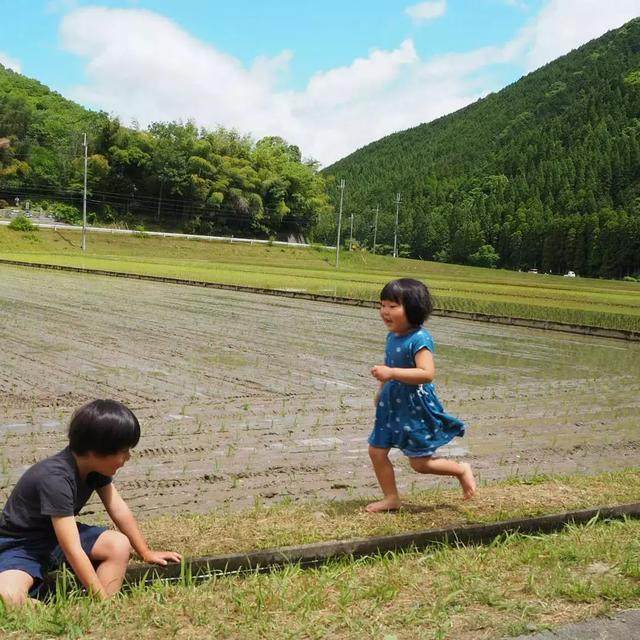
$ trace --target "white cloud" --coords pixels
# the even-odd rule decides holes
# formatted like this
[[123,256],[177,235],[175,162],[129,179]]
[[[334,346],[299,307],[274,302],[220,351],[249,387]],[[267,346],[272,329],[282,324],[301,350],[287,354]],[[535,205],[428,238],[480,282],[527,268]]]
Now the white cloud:
[[74,89],[71,96],[81,102],[119,115],[126,123],[136,119],[143,126],[155,121],[194,119],[198,125],[234,127],[257,137],[276,134],[301,147],[303,154],[327,164],[382,136],[426,122],[462,107],[500,87],[494,73],[496,64],[520,65],[523,71],[533,69],[640,13],[640,0],[617,0],[608,7],[595,0],[552,0],[511,40],[501,45],[421,59],[411,39],[404,40],[395,50],[376,49],[346,65],[314,74],[303,90],[282,90],[293,54],[288,49],[273,57],[259,57],[249,66],[188,34],[171,20],[153,12],[137,9],[78,8],[63,19],[60,31],[63,47],[86,60],[86,82]]
[[411,65],[419,60],[413,43],[410,39],[402,42],[399,49],[389,52],[377,50],[372,51],[368,58],[358,58],[348,67],[342,67],[315,74],[308,83],[304,98],[307,102],[319,104],[334,105],[360,100],[382,89],[395,79],[400,72],[403,65]]
[[[288,50],[273,58],[259,57],[249,69],[232,57],[192,37],[169,19],[149,11],[133,9],[111,9],[92,7],[75,10],[62,20],[60,32],[63,47],[86,60],[86,82],[72,90],[71,97],[83,103],[115,113],[126,122],[137,121],[143,126],[154,121],[193,118],[199,125],[211,127],[221,124],[256,136],[279,135],[301,146],[306,155],[328,163],[394,128],[404,128],[414,124],[421,114],[392,106],[396,102],[412,103],[402,89],[396,97],[382,95],[419,62],[412,40],[405,40],[395,51],[374,50],[365,58],[358,58],[349,65],[314,74],[303,91],[278,90],[279,78],[287,71],[292,55]],[[375,123],[371,122],[371,101],[383,104]]]
[[21,72],[21,65],[19,61],[0,51],[0,64],[7,68],[19,73]]
[[411,17],[416,22],[421,22],[434,19],[443,15],[446,10],[446,0],[433,0],[423,2],[410,6],[405,9],[405,13]]
[[243,131],[258,129],[267,130],[288,117],[286,105],[274,103],[272,92],[274,75],[286,68],[290,55],[285,52],[273,59],[259,58],[252,69],[247,69],[236,59],[192,37],[170,20],[158,14],[143,10],[108,9],[92,7],[75,10],[63,19],[60,32],[63,45],[67,50],[87,59],[86,71],[88,82],[73,91],[73,98],[119,113],[127,120],[136,119],[143,123],[160,120],[194,117],[200,124],[211,125],[221,124],[238,128]]
[[626,22],[640,15],[640,0],[614,0],[607,2],[600,0],[551,0],[521,33],[519,38],[527,43],[526,66],[528,70],[533,70],[612,29],[619,27]]

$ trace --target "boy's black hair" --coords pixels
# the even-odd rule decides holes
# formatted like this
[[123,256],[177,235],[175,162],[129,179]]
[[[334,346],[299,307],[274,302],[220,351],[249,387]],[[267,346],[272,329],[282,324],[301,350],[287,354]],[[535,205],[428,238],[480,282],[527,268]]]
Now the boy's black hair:
[[408,322],[415,327],[422,325],[425,320],[429,317],[433,309],[433,302],[428,288],[421,282],[417,280],[409,278],[401,278],[390,282],[385,285],[380,294],[380,300],[392,301],[403,305]]
[[70,422],[68,434],[70,450],[78,455],[83,455],[91,451],[98,455],[112,455],[124,449],[135,447],[140,439],[140,426],[138,420],[131,410],[121,403],[113,400],[98,399],[84,405],[75,412]]

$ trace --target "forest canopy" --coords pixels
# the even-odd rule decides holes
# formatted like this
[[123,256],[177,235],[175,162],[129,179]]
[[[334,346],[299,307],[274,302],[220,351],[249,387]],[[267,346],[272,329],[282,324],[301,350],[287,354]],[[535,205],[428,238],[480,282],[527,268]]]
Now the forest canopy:
[[[617,277],[640,273],[640,20],[636,19],[530,74],[510,86],[455,113],[372,143],[325,169],[326,174],[346,181],[345,215],[355,214],[355,240],[372,247],[376,205],[381,205],[376,242],[392,245],[395,222],[395,196],[401,192],[398,236],[405,255],[431,260],[521,269],[536,268],[556,273],[572,270],[582,275]],[[325,219],[320,223],[327,240],[336,232],[331,220]]]

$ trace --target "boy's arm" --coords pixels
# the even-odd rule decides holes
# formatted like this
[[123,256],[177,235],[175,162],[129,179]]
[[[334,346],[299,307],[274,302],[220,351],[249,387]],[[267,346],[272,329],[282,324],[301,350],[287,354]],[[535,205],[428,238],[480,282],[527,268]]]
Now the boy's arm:
[[166,565],[167,561],[180,562],[181,558],[180,554],[174,552],[152,551],[145,540],[131,511],[114,486],[111,483],[96,490],[110,517],[119,530],[126,535],[135,551],[141,559],[147,562]]
[[108,598],[106,594],[90,559],[82,548],[75,516],[52,516],[51,518],[55,534],[59,544],[69,564],[83,585],[87,588],[89,592],[101,599]]

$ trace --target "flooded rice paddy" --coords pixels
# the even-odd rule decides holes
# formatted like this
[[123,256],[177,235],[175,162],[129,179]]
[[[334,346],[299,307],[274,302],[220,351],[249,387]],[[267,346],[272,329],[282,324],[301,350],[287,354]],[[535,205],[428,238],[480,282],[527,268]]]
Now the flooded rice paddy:
[[[379,492],[368,460],[366,438],[372,425],[374,382],[368,370],[383,359],[385,329],[374,310],[269,296],[2,266],[0,270],[0,501],[27,466],[64,446],[66,425],[74,408],[99,396],[125,401],[140,418],[144,434],[130,462],[118,473],[117,486],[139,516],[150,517],[168,511],[207,511],[223,506],[235,509],[261,501],[367,498]],[[638,465],[640,453],[640,344],[434,317],[427,324],[436,341],[437,390],[447,410],[466,420],[468,433],[443,451],[470,460],[481,479],[489,480],[517,474],[592,472]],[[416,476],[400,456],[396,456],[399,486],[404,490],[450,480]]]

